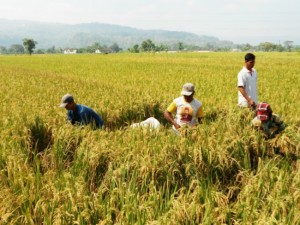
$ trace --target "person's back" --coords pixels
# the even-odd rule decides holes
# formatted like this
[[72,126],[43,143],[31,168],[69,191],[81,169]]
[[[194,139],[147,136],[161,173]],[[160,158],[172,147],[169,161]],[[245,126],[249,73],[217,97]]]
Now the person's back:
[[77,104],[76,104],[72,95],[68,94],[67,94],[62,97],[62,98],[60,106],[62,108],[66,108],[68,120],[74,125],[77,124],[84,125],[91,124],[94,128],[98,128],[103,127],[104,123],[102,119],[95,111],[88,107],[83,105]]
[[93,110],[89,107],[84,105],[78,104],[76,104],[76,108],[73,112],[73,110],[68,110],[68,120],[71,121],[72,124],[78,123],[82,125],[92,124],[96,127],[94,128],[99,128],[103,126],[104,124],[104,123],[100,116]]

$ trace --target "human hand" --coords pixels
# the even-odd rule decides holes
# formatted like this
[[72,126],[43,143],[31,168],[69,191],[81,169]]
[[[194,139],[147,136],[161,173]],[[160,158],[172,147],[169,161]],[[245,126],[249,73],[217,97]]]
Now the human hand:
[[175,123],[174,126],[177,130],[181,128],[181,126],[179,124]]
[[254,109],[256,108],[256,104],[251,98],[248,102],[251,108]]

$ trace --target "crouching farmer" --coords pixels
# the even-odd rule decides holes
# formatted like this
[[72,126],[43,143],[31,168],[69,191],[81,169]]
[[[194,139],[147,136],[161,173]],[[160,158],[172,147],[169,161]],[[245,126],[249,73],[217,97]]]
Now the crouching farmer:
[[67,94],[62,97],[60,106],[61,108],[65,108],[67,111],[67,117],[71,124],[76,125],[74,124],[84,125],[91,124],[94,129],[100,128],[103,127],[104,123],[100,116],[93,110],[90,108],[86,106],[75,103],[73,96],[69,94]]
[[[181,96],[173,100],[173,102],[172,102],[164,113],[164,117],[173,125],[172,128],[175,133],[175,134],[180,135],[180,132],[181,128],[188,127],[193,127],[197,125],[198,124],[202,123],[203,114],[202,103],[198,100],[194,98],[195,90],[194,85],[191,83],[187,83],[182,86]],[[172,114],[175,114],[175,118],[173,118]]]
[[259,103],[256,108],[256,114],[255,118],[251,121],[251,126],[257,129],[262,131],[265,135],[266,139],[272,138],[277,134],[283,130],[284,130],[284,125],[279,115],[273,113],[271,108],[269,104],[265,102],[261,103]]

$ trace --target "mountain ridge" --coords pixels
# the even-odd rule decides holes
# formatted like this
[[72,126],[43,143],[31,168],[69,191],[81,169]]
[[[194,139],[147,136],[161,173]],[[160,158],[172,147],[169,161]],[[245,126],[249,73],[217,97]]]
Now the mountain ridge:
[[162,30],[158,29],[149,30],[133,28],[133,27],[102,23],[91,23],[69,24],[31,21],[25,20],[14,20],[0,19],[0,46],[4,46],[8,47],[13,44],[22,44],[22,40],[25,38],[31,38],[38,42],[37,48],[49,48],[53,46],[57,48],[77,48],[89,46],[96,42],[108,46],[117,43],[121,48],[126,49],[131,47],[135,44],[141,44],[144,40],[151,39],[156,44],[162,44],[173,45],[179,42],[190,45],[203,46],[210,44],[217,45],[228,44],[230,45],[234,43],[227,41],[221,41],[216,37],[204,35],[198,35],[190,32]]

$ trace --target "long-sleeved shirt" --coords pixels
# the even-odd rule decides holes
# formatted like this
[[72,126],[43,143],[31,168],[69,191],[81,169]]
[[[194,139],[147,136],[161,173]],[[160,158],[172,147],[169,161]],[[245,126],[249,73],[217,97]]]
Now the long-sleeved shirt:
[[84,125],[91,123],[96,127],[94,128],[99,128],[103,126],[104,124],[103,120],[102,119],[95,111],[88,107],[83,105],[77,104],[76,103],[76,107],[75,111],[71,110],[68,110],[67,115],[69,121],[73,124],[78,123]]

